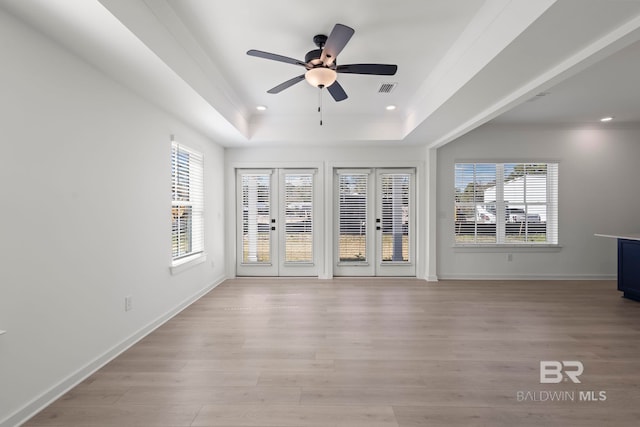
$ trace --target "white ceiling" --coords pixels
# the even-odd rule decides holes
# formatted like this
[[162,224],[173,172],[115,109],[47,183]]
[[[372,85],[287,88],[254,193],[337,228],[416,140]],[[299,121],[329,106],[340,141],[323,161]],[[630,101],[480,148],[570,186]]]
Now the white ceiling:
[[[242,146],[295,144],[420,144],[439,146],[494,118],[499,123],[592,123],[604,115],[613,115],[617,121],[640,122],[640,98],[636,90],[640,66],[640,0],[402,0],[324,0],[320,3],[291,0],[268,2],[261,0],[212,1],[208,0],[0,0],[3,7],[127,87],[188,123],[224,146]],[[338,63],[387,63],[399,65],[396,76],[338,75],[349,98],[337,104],[325,91],[323,95],[324,126],[319,126],[318,90],[303,82],[273,96],[265,91],[305,71],[298,66],[246,56],[247,49],[258,49],[303,60],[306,52],[315,48],[312,39],[315,34],[328,34],[337,22],[353,27],[356,33],[338,57]],[[380,83],[395,82],[397,87],[391,94],[378,94]],[[257,104],[269,107],[264,113],[256,111]],[[398,105],[396,111],[385,111],[385,105]]]
[[609,116],[614,118],[610,125],[617,124],[640,123],[640,87],[638,83],[640,76],[640,41],[635,43],[615,53],[571,78],[540,92],[530,99],[495,119],[495,123],[552,124],[591,124],[598,123],[600,118]]

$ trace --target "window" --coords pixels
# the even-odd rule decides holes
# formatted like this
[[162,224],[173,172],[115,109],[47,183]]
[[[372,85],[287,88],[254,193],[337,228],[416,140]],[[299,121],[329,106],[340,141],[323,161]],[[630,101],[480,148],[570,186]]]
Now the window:
[[172,189],[172,204],[171,208],[172,224],[172,259],[174,263],[187,257],[202,253],[204,244],[203,209],[203,155],[173,141],[171,151]]
[[479,245],[483,244],[494,245],[504,244],[511,245],[558,244],[557,200],[558,196],[558,163],[455,163],[455,243],[459,245]]

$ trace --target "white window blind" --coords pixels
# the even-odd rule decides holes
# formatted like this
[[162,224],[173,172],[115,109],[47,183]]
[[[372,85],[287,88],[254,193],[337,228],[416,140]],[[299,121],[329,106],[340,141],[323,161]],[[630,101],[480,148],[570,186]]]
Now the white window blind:
[[310,173],[286,173],[284,177],[285,187],[285,262],[292,263],[308,263],[313,262],[313,180],[314,175]]
[[243,256],[243,263],[271,263],[271,173],[246,173],[241,176],[242,192],[242,206],[243,230],[242,234]]
[[382,237],[381,241],[382,249],[382,262],[409,262],[409,197],[410,175],[403,173],[386,173],[381,175],[381,194],[382,210],[381,225]]
[[203,173],[204,174],[203,158],[202,154],[177,143],[173,140],[171,148],[172,194],[172,259],[176,261],[182,258],[202,252],[204,245],[204,211]]
[[339,258],[340,262],[360,262],[367,261],[367,207],[368,179],[369,175],[366,173],[340,173],[338,181],[339,190],[339,211],[338,215],[339,219]]
[[455,168],[455,244],[558,244],[558,163],[456,163]]
[[456,189],[455,204],[455,243],[497,243],[496,208],[495,198],[491,201],[485,202],[484,191],[497,182],[496,164],[485,164],[466,163],[455,165],[455,185]]

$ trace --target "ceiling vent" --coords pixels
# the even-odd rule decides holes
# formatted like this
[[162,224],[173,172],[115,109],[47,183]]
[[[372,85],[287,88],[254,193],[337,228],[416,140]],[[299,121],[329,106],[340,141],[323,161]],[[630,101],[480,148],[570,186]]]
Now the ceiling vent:
[[394,90],[397,85],[397,83],[382,83],[378,90],[378,93],[390,93]]
[[543,91],[538,93],[533,97],[527,100],[526,102],[532,102],[537,100],[543,97],[550,95],[550,92]]

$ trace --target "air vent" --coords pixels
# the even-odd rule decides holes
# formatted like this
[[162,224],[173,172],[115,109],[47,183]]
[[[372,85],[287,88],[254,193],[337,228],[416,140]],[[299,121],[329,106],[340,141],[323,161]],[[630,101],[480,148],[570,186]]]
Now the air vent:
[[390,93],[394,90],[397,85],[397,83],[382,83],[378,90],[378,93]]
[[526,102],[532,102],[537,100],[543,97],[550,95],[550,92],[544,92],[544,91],[537,94],[533,97],[527,100]]

